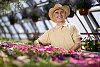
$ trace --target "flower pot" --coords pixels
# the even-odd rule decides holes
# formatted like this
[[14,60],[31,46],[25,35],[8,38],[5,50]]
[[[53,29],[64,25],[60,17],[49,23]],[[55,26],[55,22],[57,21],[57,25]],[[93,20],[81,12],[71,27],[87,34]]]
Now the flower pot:
[[67,17],[73,17],[75,12],[74,11],[70,6],[70,15]]
[[38,20],[38,17],[34,17],[36,16],[32,17],[32,21],[35,22],[39,21]]
[[80,15],[88,15],[89,9],[87,8],[80,8],[79,11]]
[[8,17],[11,25],[13,25],[17,22],[17,18],[14,16],[12,15]]

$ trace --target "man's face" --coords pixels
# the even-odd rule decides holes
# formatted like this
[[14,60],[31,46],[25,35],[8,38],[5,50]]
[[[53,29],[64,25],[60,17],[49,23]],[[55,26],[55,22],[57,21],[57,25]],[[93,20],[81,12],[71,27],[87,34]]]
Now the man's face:
[[64,10],[62,9],[58,9],[54,11],[53,16],[53,17],[57,23],[62,22],[65,20],[65,16],[66,14]]

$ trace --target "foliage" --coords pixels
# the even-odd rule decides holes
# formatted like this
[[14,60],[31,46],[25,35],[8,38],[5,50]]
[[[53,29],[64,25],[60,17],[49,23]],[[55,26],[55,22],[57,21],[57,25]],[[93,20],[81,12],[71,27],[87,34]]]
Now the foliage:
[[0,9],[3,10],[8,10],[10,5],[10,3],[15,2],[19,2],[19,0],[0,0]]
[[33,40],[34,39],[30,40],[13,40],[8,38],[2,37],[0,37],[1,44],[2,43],[7,43],[5,42],[9,43],[13,43],[22,44],[33,44],[33,43],[35,39]]
[[1,37],[0,36],[0,41],[3,40],[9,40],[9,38]]
[[9,8],[9,4],[6,2],[0,2],[0,9],[3,10],[8,10]]
[[8,17],[11,25],[14,25],[17,21],[17,20],[16,16],[12,15]]
[[22,18],[23,19],[30,18],[35,22],[39,21],[38,20],[39,17],[40,19],[41,13],[41,9],[37,8],[29,7],[21,10]]
[[90,8],[94,5],[95,1],[96,0],[70,0],[71,5],[76,9],[83,8]]
[[86,51],[97,52],[99,52],[100,50],[100,40],[96,40],[92,38],[94,37],[89,36],[91,37],[87,37],[83,40],[82,40],[81,44],[84,48]]
[[38,20],[39,17],[40,19],[40,15],[41,14],[37,13],[37,11],[32,11],[31,13],[31,17],[34,22],[37,22]]

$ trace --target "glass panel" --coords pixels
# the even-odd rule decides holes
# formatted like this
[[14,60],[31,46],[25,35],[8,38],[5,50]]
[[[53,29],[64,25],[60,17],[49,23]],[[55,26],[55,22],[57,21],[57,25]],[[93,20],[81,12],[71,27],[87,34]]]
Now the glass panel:
[[0,18],[0,23],[1,25],[2,21]]
[[38,21],[36,24],[38,28],[40,33],[44,33],[46,31],[45,27],[43,23],[43,21]]
[[22,27],[20,26],[22,25],[16,24],[15,25],[16,30],[20,33],[23,33],[24,31]]
[[8,22],[8,20],[7,16],[3,16],[2,19],[4,22]]
[[18,19],[22,19],[21,13],[17,13],[16,16]]
[[15,39],[19,39],[18,34],[13,34],[13,38]]
[[3,26],[5,25],[9,26],[10,24],[9,20],[7,16],[3,16],[1,21]]
[[[75,14],[73,18],[68,18],[69,23],[72,23],[77,25],[80,31],[80,33],[86,33],[86,32],[79,20],[76,16]],[[86,22],[83,17],[81,17],[83,23],[84,22]],[[79,17],[80,17],[80,16],[79,15]],[[84,20],[85,21],[83,21],[83,20]],[[87,23],[85,23],[85,24],[86,24]]]
[[[9,27],[11,31],[13,34],[13,38],[15,39],[19,39],[18,34],[17,35],[16,31],[13,26],[11,26]],[[18,28],[17,27],[17,29],[18,29]]]
[[29,22],[27,23],[29,27],[32,32],[35,32],[31,24],[31,22]]
[[0,37],[5,37],[5,35],[4,34],[0,34]]
[[41,3],[41,0],[36,0],[34,1],[38,4]]
[[0,25],[4,26],[5,25],[2,21],[2,19],[0,19]]
[[45,21],[49,29],[51,29],[53,26],[51,22],[47,20]]
[[10,34],[6,34],[7,38],[11,38],[11,35]]
[[[85,27],[90,34],[91,32],[91,30],[88,25],[86,21],[83,16],[79,14],[79,11],[77,11],[77,14],[80,19]],[[80,29],[83,28],[79,25],[77,25],[81,28],[78,28],[82,31],[84,29]],[[75,20],[75,19],[74,18],[74,20]]]
[[24,8],[29,6],[23,1],[21,1],[21,5],[22,4]]
[[6,28],[8,27],[3,26],[4,29],[6,33],[9,33],[8,29]]
[[56,26],[56,23],[50,20],[50,24],[51,23],[53,27]]
[[2,33],[1,29],[0,28],[0,37]]
[[27,38],[26,34],[20,34],[21,39],[27,39]]
[[[15,24],[15,27],[18,32],[21,39],[27,39],[27,38],[26,34],[23,33],[25,33],[23,29],[20,24]],[[18,37],[15,33],[15,36],[18,40]],[[26,25],[26,27],[27,27],[27,26]]]
[[[26,27],[26,29],[28,31],[28,33],[31,33],[33,31],[31,30],[32,27],[31,27],[31,25],[29,25],[29,23],[26,22],[26,23],[23,23],[24,27]],[[31,28],[30,28],[31,27]]]
[[45,2],[48,0],[41,0],[39,1]]
[[89,18],[91,17],[88,17],[94,29],[96,29],[96,28],[91,19]]
[[11,32],[15,34],[16,32],[13,26],[8,27],[10,28]]
[[99,19],[100,15],[100,12],[92,12],[93,15],[100,27],[100,17]]

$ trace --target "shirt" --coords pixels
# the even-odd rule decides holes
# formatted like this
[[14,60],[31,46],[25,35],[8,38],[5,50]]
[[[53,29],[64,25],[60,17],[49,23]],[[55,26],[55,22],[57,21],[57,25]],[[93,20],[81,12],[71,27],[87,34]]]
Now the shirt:
[[80,43],[79,37],[80,39],[80,36],[81,38],[80,33],[77,27],[78,26],[76,26],[73,24],[68,23],[66,24],[62,25],[64,26],[59,26],[57,25],[51,29],[47,31],[41,36],[37,39],[38,41],[44,44],[50,43],[52,46],[57,47],[63,48],[70,49],[75,45]]

